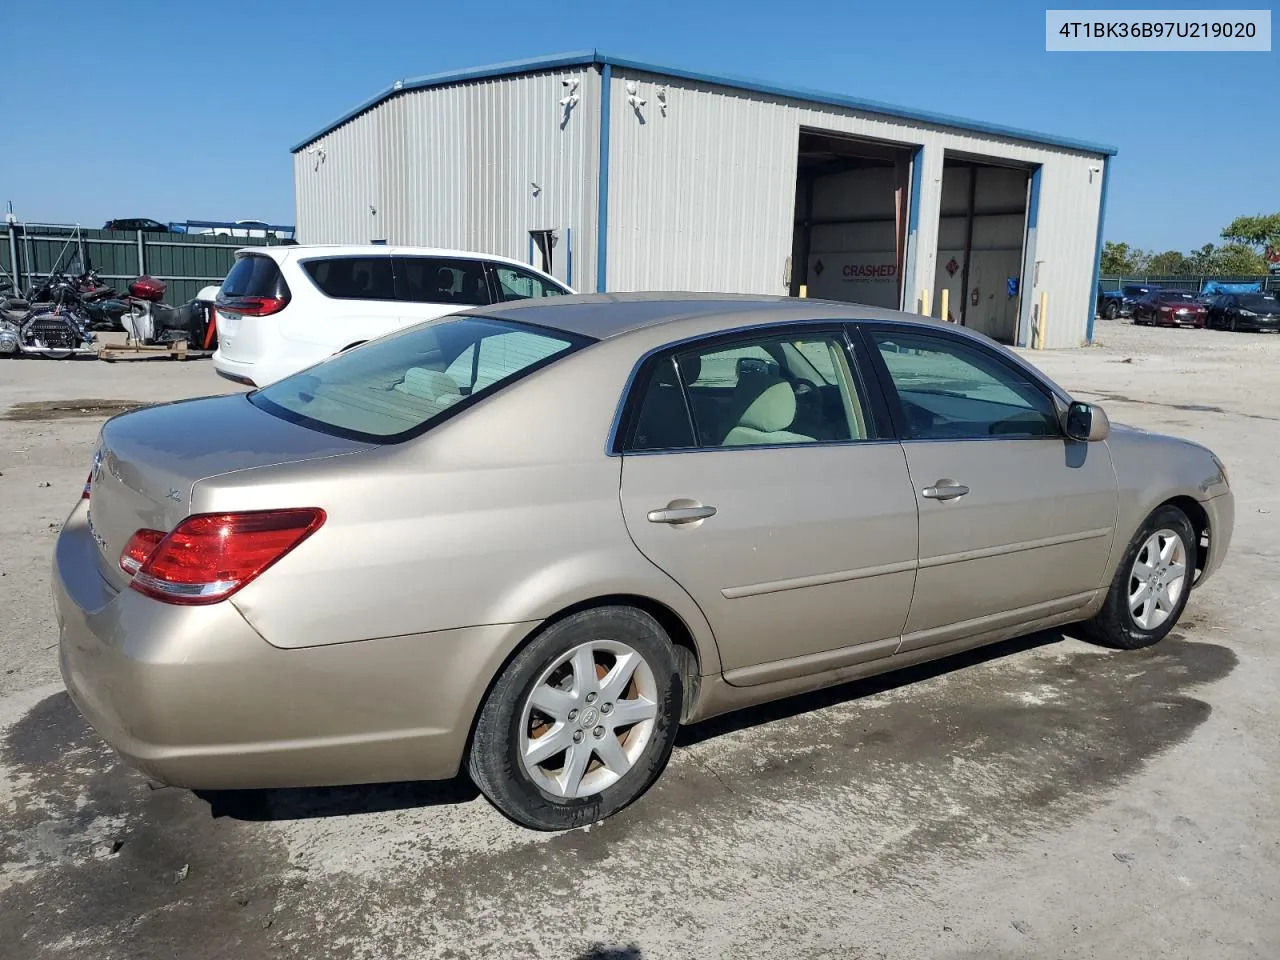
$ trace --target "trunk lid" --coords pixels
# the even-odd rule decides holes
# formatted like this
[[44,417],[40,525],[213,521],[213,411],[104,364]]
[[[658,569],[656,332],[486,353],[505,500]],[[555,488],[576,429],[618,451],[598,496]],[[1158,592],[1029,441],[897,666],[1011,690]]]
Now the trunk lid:
[[148,528],[168,532],[190,513],[191,488],[202,479],[254,468],[362,452],[372,445],[323,434],[286,421],[254,407],[242,393],[144,408],[109,420],[102,429],[91,475],[89,522],[103,575],[117,590],[127,587],[130,577],[119,567],[120,554],[137,529]]

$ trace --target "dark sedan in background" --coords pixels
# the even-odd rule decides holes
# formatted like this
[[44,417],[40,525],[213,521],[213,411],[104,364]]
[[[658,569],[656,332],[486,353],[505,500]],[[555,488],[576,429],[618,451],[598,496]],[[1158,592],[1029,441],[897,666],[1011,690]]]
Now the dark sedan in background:
[[1155,290],[1135,303],[1132,309],[1132,316],[1134,324],[1149,324],[1159,326],[1192,327],[1201,328],[1205,327],[1207,311],[1195,293],[1175,290]]
[[1207,324],[1211,328],[1232,330],[1269,331],[1280,331],[1280,301],[1275,293],[1226,294],[1213,298],[1208,307]]

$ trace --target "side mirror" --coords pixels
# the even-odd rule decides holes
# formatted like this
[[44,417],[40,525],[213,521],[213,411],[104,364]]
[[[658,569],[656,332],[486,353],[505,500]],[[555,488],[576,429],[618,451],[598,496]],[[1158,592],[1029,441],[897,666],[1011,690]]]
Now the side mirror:
[[764,376],[777,377],[781,375],[779,366],[775,360],[751,357],[738,357],[736,364],[736,372],[739,380],[746,378]]
[[1109,420],[1104,410],[1100,406],[1078,402],[1072,402],[1065,415],[1064,429],[1067,436],[1073,440],[1090,442],[1104,440],[1109,434]]

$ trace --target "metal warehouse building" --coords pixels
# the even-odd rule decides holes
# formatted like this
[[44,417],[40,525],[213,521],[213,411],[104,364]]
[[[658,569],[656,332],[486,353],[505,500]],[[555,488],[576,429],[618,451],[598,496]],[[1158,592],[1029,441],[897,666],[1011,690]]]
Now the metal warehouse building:
[[1047,347],[1075,346],[1091,336],[1110,147],[831,95],[646,64],[589,51],[400,81],[293,148],[299,242],[379,242],[471,249],[528,260],[583,291],[685,290],[806,295],[939,314],[945,289],[951,318],[1006,342],[1028,344],[1042,294],[1047,295]]

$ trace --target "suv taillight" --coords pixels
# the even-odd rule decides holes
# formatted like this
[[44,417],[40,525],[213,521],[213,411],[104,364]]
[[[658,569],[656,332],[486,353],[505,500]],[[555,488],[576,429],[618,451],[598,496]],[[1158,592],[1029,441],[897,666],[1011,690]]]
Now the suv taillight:
[[185,605],[213,604],[231,596],[300,544],[326,521],[326,513],[319,507],[198,515],[187,517],[143,555],[147,539],[157,531],[140,530],[131,539],[119,563],[129,573],[126,563],[138,555],[140,562],[129,586],[138,592],[164,602]]
[[217,309],[229,313],[255,317],[269,316],[282,310],[288,303],[288,298],[244,296],[217,303]]

